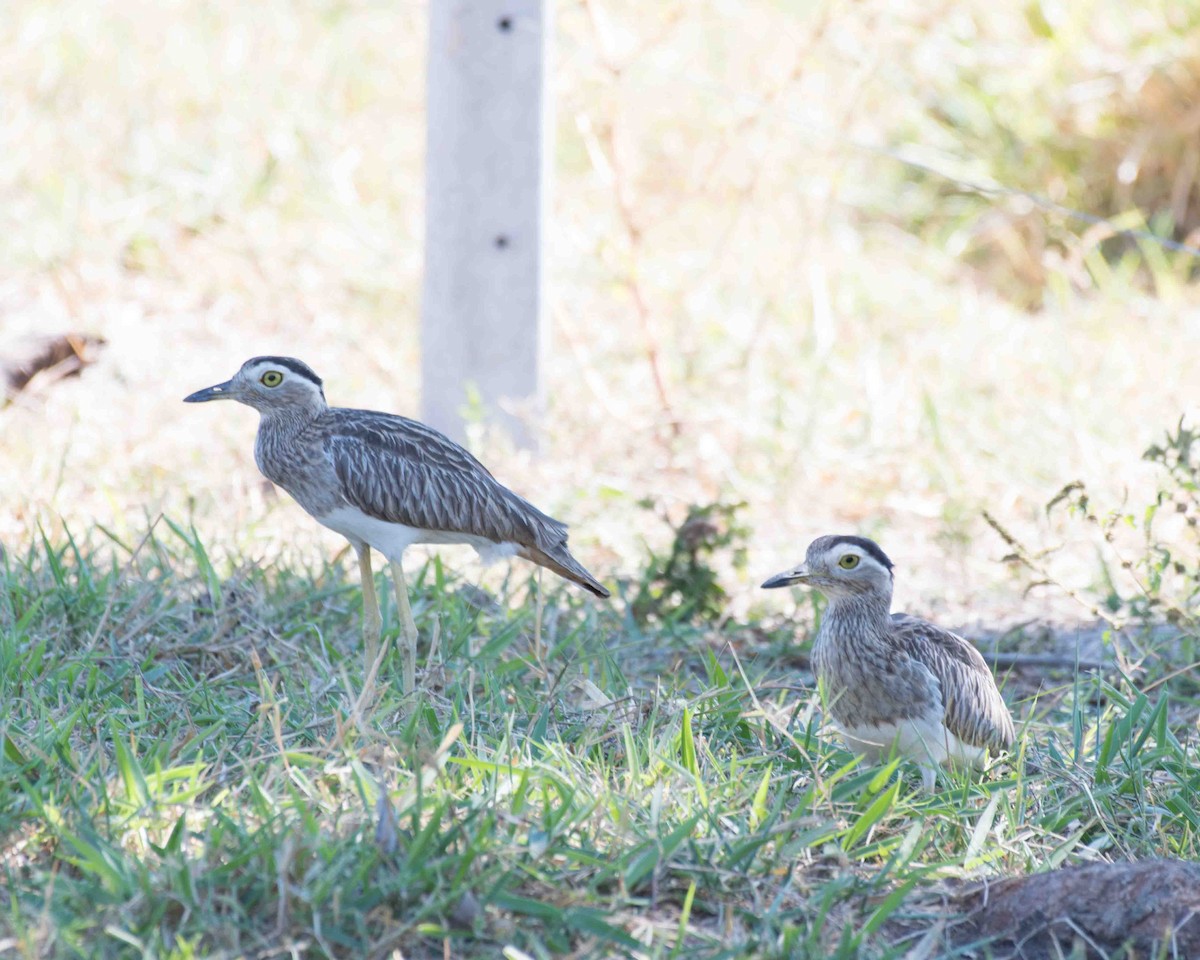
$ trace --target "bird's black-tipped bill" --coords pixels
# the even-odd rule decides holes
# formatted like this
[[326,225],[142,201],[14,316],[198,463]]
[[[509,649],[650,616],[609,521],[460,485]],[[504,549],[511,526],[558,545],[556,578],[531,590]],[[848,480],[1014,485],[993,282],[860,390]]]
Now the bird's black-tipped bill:
[[231,391],[232,381],[226,382],[205,388],[195,392],[184,398],[184,402],[191,403],[197,403],[223,399],[232,399]]
[[761,588],[766,589],[771,589],[780,588],[804,582],[808,577],[808,572],[803,568],[792,569],[771,577],[761,584]]

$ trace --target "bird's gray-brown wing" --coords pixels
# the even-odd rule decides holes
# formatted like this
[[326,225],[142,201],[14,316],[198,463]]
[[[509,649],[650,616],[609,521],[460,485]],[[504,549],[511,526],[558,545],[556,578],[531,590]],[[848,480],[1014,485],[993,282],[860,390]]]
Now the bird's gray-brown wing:
[[922,619],[905,614],[896,614],[892,617],[894,629],[893,638],[898,647],[927,665],[939,682],[945,709],[944,720],[947,729],[965,743],[977,747],[986,747],[995,752],[1011,747],[1016,737],[1011,715],[996,685],[992,672],[978,650],[963,638]]
[[548,516],[498,482],[484,466],[466,450],[437,431],[409,418],[367,411],[334,408],[325,444],[347,501],[372,517],[428,530],[473,534],[498,542],[510,542],[525,546],[540,546],[543,541],[555,542],[566,537],[566,525]]
[[498,482],[484,466],[464,448],[430,427],[407,418],[369,411],[334,408],[327,413],[330,418],[324,442],[346,500],[372,517],[427,530],[470,534],[501,543],[516,543],[519,555],[548,568],[603,598],[610,593],[572,556],[567,546],[568,528]]

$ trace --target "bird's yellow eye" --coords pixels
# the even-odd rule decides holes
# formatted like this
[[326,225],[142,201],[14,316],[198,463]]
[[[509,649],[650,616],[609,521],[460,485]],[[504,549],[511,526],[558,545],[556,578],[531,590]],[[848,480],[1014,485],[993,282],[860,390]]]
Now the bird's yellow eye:
[[260,382],[267,387],[276,387],[283,381],[283,375],[278,371],[270,370],[261,375]]
[[858,555],[852,554],[846,554],[841,557],[838,562],[839,567],[848,570],[854,569],[859,564],[860,558]]

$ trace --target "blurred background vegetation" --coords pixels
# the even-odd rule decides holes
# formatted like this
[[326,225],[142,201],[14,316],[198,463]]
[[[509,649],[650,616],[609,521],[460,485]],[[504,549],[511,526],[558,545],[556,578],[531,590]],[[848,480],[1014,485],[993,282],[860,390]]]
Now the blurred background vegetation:
[[[106,341],[79,377],[36,376],[0,410],[0,835],[0,947],[31,956],[198,956],[205,952],[441,956],[518,945],[537,956],[639,949],[647,956],[899,956],[947,905],[945,881],[1014,876],[1097,859],[1196,858],[1200,626],[1200,434],[1193,419],[1200,312],[1200,1],[989,3],[556,0],[553,28],[554,196],[547,237],[551,356],[541,456],[475,428],[471,445],[501,479],[573,525],[572,550],[620,593],[612,605],[571,594],[529,603],[527,564],[482,574],[502,604],[473,589],[481,574],[464,550],[411,572],[418,620],[446,651],[416,709],[385,682],[372,708],[356,693],[358,594],[334,553],[347,549],[260,477],[252,459],[253,412],[180,403],[257,353],[293,353],[318,369],[333,403],[416,413],[423,230],[425,3],[186,0],[9,0],[0,19],[0,355],[33,335],[71,331]],[[805,644],[824,601],[759,593],[757,583],[797,560],[812,537],[837,530],[876,536],[897,564],[897,602],[996,648],[1004,695],[1023,724],[1020,754],[981,784],[915,797],[887,770],[859,769],[822,729]]]
[[[741,503],[749,555],[722,574],[745,587],[795,559],[814,534],[848,529],[879,537],[903,568],[900,601],[1008,616],[1019,585],[998,561],[1008,549],[979,519],[985,507],[1038,550],[1089,535],[1045,518],[1044,505],[1068,480],[1084,480],[1097,503],[1147,502],[1157,476],[1139,455],[1192,404],[1199,298],[1196,255],[1154,242],[1200,239],[1200,3],[987,2],[556,2],[552,89],[556,119],[554,200],[548,236],[551,350],[544,456],[534,460],[495,436],[476,436],[476,448],[501,478],[572,521],[580,554],[601,571],[626,568],[649,547],[664,557],[692,505]],[[252,464],[250,411],[186,409],[178,400],[259,352],[299,354],[323,373],[332,402],[415,413],[419,397],[417,336],[422,248],[425,10],[423,3],[16,1],[0,22],[0,335],[75,329],[106,338],[99,362],[75,380],[32,386],[1,412],[0,540],[13,543],[39,523],[139,527],[158,512],[191,517],[232,553],[313,555],[317,532],[262,482]],[[1067,550],[1055,575],[1080,588],[1105,584],[1093,551]],[[1054,613],[1055,592],[1018,598],[1023,612]]]

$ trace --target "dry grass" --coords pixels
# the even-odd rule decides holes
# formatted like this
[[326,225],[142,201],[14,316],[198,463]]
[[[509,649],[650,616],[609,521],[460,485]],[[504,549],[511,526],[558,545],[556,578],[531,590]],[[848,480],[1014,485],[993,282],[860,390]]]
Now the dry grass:
[[[490,434],[474,442],[498,476],[573,524],[577,553],[606,578],[642,573],[643,540],[661,549],[671,531],[638,504],[746,501],[749,566],[722,570],[733,617],[718,628],[636,624],[626,609],[552,596],[538,624],[518,566],[499,607],[481,611],[437,565],[425,566],[415,595],[423,630],[439,616],[449,668],[414,707],[386,689],[369,715],[356,714],[357,593],[329,557],[342,546],[261,480],[251,459],[252,413],[178,402],[256,353],[295,353],[319,369],[334,403],[416,412],[422,219],[423,4],[16,1],[0,21],[0,339],[73,328],[108,339],[101,361],[73,381],[36,381],[0,414],[0,732],[3,948],[43,955],[239,956],[478,952],[516,945],[532,954],[888,955],[887,924],[922,905],[903,894],[932,877],[997,877],[1092,859],[1196,854],[1195,691],[1169,660],[1194,654],[1191,635],[1165,638],[1146,697],[1124,680],[1009,678],[1005,691],[1025,720],[1021,755],[994,780],[918,798],[902,780],[857,769],[820,727],[818,701],[779,686],[806,679],[796,644],[810,617],[756,617],[758,580],[796,559],[811,536],[841,528],[877,536],[900,565],[898,602],[955,622],[1033,620],[1077,610],[1059,589],[1029,594],[980,516],[985,506],[1087,604],[1109,589],[1093,548],[1106,521],[1046,521],[1042,507],[1070,479],[1086,480],[1094,511],[1149,502],[1160,479],[1138,457],[1192,402],[1200,299],[1187,258],[1073,229],[1015,198],[985,200],[896,161],[900,153],[979,180],[994,179],[1178,235],[1195,215],[1190,141],[1171,133],[1194,86],[1194,29],[1172,6],[866,2],[857,4],[558,2],[555,40],[556,180],[549,240],[551,352],[544,456],[532,458]],[[378,771],[392,785],[402,857],[376,842]],[[554,647],[552,676],[529,653],[534,628]],[[1138,143],[1152,154],[1126,183],[1119,169]]]
[[[1112,496],[1148,489],[1136,455],[1191,402],[1186,365],[1171,361],[1194,351],[1196,294],[1167,270],[1148,291],[1134,275],[1077,283],[1098,241],[1057,232],[1022,249],[1038,263],[1044,309],[1027,313],[963,259],[962,231],[988,230],[989,216],[960,214],[958,235],[910,229],[963,206],[857,142],[954,159],[944,119],[924,98],[925,89],[981,97],[972,78],[1029,92],[1013,51],[1036,41],[1048,99],[1094,70],[1136,87],[1142,46],[1095,61],[1113,37],[1083,24],[1044,40],[1017,10],[957,8],[953,15],[884,2],[796,14],[764,4],[747,7],[560,4],[555,65],[558,157],[550,241],[552,342],[546,456],[533,462],[494,436],[479,441],[498,474],[573,521],[583,554],[601,567],[628,568],[646,529],[637,501],[648,493],[679,505],[721,497],[748,501],[753,551],[745,583],[793,558],[812,534],[849,527],[880,536],[905,567],[904,601],[996,612],[1020,603],[978,514],[983,506],[1040,541],[1040,507],[1064,481],[1079,477]],[[79,327],[109,338],[102,362],[77,381],[29,393],[1,415],[9,452],[0,474],[9,504],[0,534],[18,542],[34,523],[136,524],[147,514],[195,515],[214,540],[257,555],[288,545],[308,557],[312,531],[290,504],[273,508],[249,456],[252,415],[182,407],[177,399],[257,352],[294,352],[320,368],[335,402],[416,411],[422,179],[423,9],[418,5],[94,5],[26,2],[0,26],[0,80],[9,93],[0,174],[3,257],[12,265],[0,290],[0,329]],[[980,147],[982,120],[959,138],[958,147]],[[1082,550],[1075,582],[1096,576]]]

